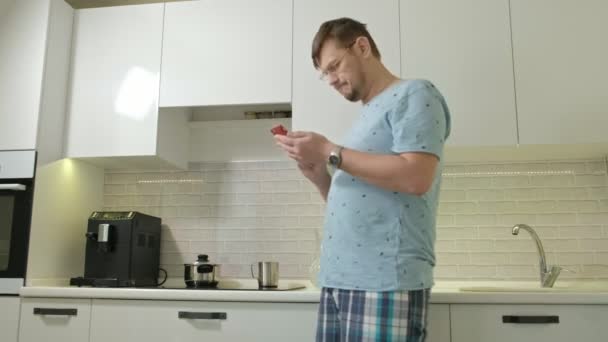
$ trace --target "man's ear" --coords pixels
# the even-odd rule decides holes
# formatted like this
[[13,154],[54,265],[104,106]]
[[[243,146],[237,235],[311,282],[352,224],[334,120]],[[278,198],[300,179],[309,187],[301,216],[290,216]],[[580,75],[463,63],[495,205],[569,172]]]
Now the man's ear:
[[371,50],[371,46],[369,41],[367,37],[361,36],[360,35],[355,42],[354,46],[362,57],[367,58],[368,58],[372,55]]

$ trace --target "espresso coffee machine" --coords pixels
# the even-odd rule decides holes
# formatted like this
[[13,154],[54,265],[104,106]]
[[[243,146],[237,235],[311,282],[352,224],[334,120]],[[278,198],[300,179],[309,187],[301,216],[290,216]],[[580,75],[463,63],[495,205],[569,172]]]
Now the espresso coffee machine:
[[160,247],[161,219],[156,217],[136,212],[93,212],[88,220],[88,226],[86,234],[86,248],[84,277],[71,278],[69,285],[103,287],[140,287],[157,285],[160,260]]

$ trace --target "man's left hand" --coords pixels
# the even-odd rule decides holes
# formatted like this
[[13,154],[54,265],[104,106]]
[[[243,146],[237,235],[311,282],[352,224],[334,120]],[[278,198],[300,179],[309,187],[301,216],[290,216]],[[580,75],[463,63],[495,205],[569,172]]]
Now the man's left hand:
[[287,152],[288,156],[299,163],[306,164],[316,164],[321,163],[325,164],[327,162],[330,152],[337,146],[331,142],[324,136],[313,132],[308,132],[296,131],[288,133],[287,136],[275,135],[274,138],[277,145]]

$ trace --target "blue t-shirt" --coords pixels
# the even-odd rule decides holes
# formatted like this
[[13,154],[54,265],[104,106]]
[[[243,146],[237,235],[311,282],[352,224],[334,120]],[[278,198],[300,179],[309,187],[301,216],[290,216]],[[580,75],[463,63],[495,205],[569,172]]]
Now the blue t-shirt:
[[433,284],[433,268],[435,264],[434,244],[435,240],[436,212],[441,179],[443,146],[450,130],[450,115],[445,100],[433,84],[425,80],[404,80],[389,87],[363,106],[361,114],[354,124],[343,145],[351,149],[369,153],[397,155],[406,152],[425,152],[438,156],[439,162],[432,187],[422,196],[385,190],[365,182],[341,170],[334,172],[327,201],[320,265],[319,286],[345,289],[377,291],[406,290],[430,288]]

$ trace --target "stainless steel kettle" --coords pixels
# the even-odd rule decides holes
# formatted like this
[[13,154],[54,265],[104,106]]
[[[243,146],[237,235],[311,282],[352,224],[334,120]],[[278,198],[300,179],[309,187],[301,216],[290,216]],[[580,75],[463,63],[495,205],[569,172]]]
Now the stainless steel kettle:
[[220,265],[216,264],[210,263],[208,259],[208,255],[200,254],[194,263],[184,264],[184,279],[186,286],[191,288],[206,287],[216,287],[218,283],[218,278],[220,270]]

